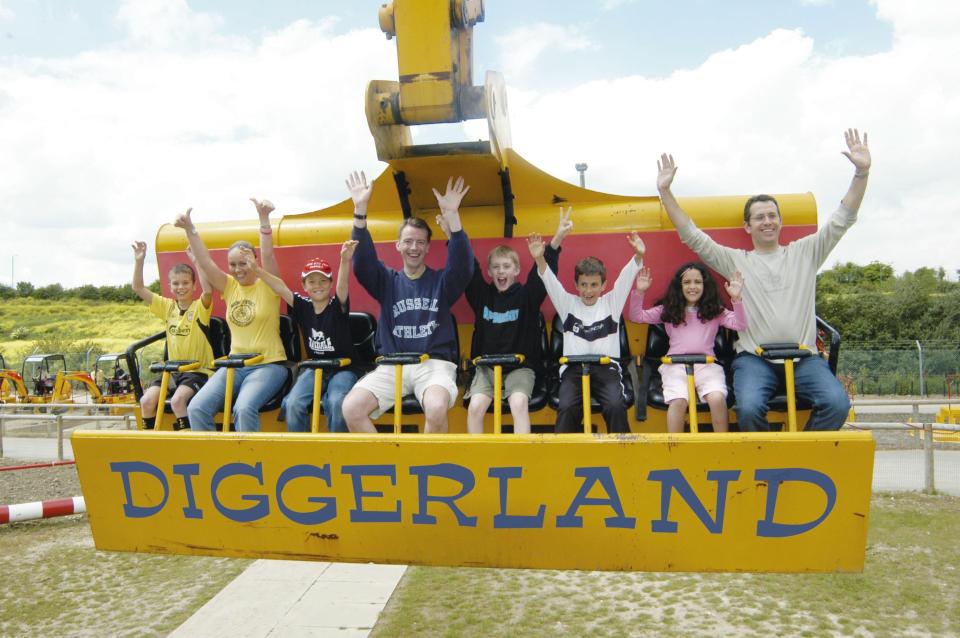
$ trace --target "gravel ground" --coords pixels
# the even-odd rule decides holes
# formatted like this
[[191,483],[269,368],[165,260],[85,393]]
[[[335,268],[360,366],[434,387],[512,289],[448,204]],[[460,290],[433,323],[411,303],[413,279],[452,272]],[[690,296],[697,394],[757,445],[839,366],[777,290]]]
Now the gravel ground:
[[[75,465],[60,466],[0,472],[0,504],[7,505],[57,498],[81,496],[80,486]],[[2,458],[0,462],[0,467],[29,464],[37,461]]]

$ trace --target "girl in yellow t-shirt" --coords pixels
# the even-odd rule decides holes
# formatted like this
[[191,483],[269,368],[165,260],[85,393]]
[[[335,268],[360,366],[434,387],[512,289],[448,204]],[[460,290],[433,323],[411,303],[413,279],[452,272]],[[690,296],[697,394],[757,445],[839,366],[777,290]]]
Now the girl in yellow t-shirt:
[[[187,404],[206,382],[212,371],[213,352],[208,337],[212,297],[210,286],[202,272],[199,277],[202,292],[199,298],[193,299],[196,290],[197,278],[195,270],[186,263],[175,264],[168,272],[169,287],[175,298],[169,298],[153,293],[144,284],[143,269],[147,248],[144,241],[135,241],[132,245],[135,259],[132,286],[135,293],[150,306],[151,312],[165,322],[168,360],[200,361],[202,367],[192,372],[172,374],[170,390],[174,393],[170,403],[176,418],[174,430],[190,429]],[[140,401],[145,429],[153,429],[160,400],[160,379],[156,379],[144,393]]]
[[[227,253],[229,274],[216,266],[190,217],[191,209],[178,217],[174,225],[184,229],[198,266],[226,303],[226,319],[231,332],[231,354],[263,354],[263,361],[259,364],[236,369],[233,389],[235,398],[232,417],[238,431],[259,431],[259,409],[279,392],[289,377],[289,370],[281,362],[287,358],[279,334],[279,296],[249,267],[248,258],[256,257],[253,245],[244,241],[234,242]],[[214,417],[222,408],[225,396],[226,368],[216,371],[188,407],[191,429],[196,430],[215,430]],[[279,277],[279,267],[274,255],[269,214],[274,208],[270,201],[253,200],[260,219],[260,242],[262,269]]]

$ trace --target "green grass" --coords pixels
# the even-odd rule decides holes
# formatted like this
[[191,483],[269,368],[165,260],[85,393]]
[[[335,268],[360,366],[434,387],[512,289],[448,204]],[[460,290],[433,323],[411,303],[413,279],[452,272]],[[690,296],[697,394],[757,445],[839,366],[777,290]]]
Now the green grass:
[[249,565],[249,560],[185,556],[167,556],[95,551],[86,517],[67,517],[54,520],[20,523],[0,527],[0,556],[4,557],[4,586],[0,588],[0,636],[94,635],[99,636],[165,636],[182,623]]
[[748,636],[793,635],[803,636],[850,635],[960,635],[960,543],[960,498],[911,494],[874,496],[865,568],[862,574],[695,574],[579,572],[411,567],[379,619],[372,636],[540,636],[733,635]]
[[[149,313],[147,305],[141,302],[131,303],[92,302],[79,300],[49,301],[26,299],[6,300],[0,307],[0,349],[9,367],[19,370],[23,355],[31,353],[36,342],[74,344],[85,342],[83,350],[90,345],[100,346],[104,352],[122,352],[133,342],[163,329],[162,322]],[[11,338],[16,330],[18,338]]]

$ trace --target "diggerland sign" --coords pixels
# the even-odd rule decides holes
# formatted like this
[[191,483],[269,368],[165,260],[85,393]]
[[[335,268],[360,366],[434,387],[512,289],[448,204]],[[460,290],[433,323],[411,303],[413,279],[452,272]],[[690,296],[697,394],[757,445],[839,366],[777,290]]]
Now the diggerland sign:
[[593,437],[589,436],[471,437],[466,436],[206,435],[163,433],[83,433],[75,434],[74,447],[97,547],[103,549],[378,562],[580,569],[818,571],[862,569],[868,517],[873,449],[872,437],[855,433]]

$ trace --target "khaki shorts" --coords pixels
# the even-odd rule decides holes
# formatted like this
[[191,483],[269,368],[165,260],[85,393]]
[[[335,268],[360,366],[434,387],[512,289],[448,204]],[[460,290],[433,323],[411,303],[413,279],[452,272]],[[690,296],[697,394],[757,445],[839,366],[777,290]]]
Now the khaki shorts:
[[[724,371],[720,365],[714,364],[694,364],[694,377],[695,389],[701,402],[705,401],[704,396],[714,392],[718,392],[727,397],[727,389]],[[679,399],[688,400],[687,378],[684,364],[662,364],[659,369],[662,378],[664,399],[666,403]]]
[[[403,366],[402,379],[402,395],[413,394],[422,405],[424,392],[431,386],[442,386],[449,394],[449,407],[454,406],[458,393],[456,382],[457,365],[451,362],[438,359],[432,359],[423,363]],[[395,401],[395,365],[383,365],[361,378],[354,386],[370,391],[377,399],[379,408],[369,416],[375,419],[391,408]]]
[[[535,382],[535,372],[529,368],[521,367],[508,372],[503,379],[504,391],[503,397],[508,397],[515,393],[525,394],[529,399],[532,395]],[[493,369],[488,366],[478,366],[471,385],[464,398],[468,398],[476,394],[482,395],[493,398],[494,394],[493,381]]]

